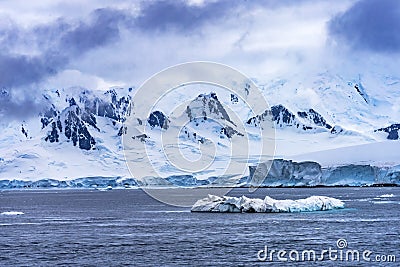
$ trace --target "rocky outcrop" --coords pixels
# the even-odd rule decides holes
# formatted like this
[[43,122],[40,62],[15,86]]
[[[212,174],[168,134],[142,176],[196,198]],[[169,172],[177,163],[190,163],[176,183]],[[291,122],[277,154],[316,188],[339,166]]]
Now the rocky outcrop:
[[393,124],[387,127],[382,128],[375,130],[375,132],[380,131],[388,133],[387,139],[392,140],[398,140],[399,138],[399,136],[400,124]]
[[243,134],[233,128],[229,126],[226,126],[221,129],[221,134],[225,135],[226,137],[231,138],[235,135],[241,136],[245,136]]
[[106,117],[114,120],[118,122],[124,122],[127,116],[131,115],[132,103],[131,96],[123,96],[119,98],[115,90],[111,89],[104,93],[104,97],[97,97],[93,96],[87,91],[83,91],[79,98],[79,102],[83,104],[84,108],[87,113],[102,117]]
[[310,109],[306,111],[301,111],[297,112],[298,116],[301,118],[308,120],[309,122],[314,124],[318,126],[324,127],[331,130],[332,126],[326,122],[322,115],[321,115],[313,109]]
[[[110,119],[111,124],[116,128],[116,135],[121,136],[127,132],[127,128],[123,123],[131,112],[132,105],[130,96],[122,96],[119,99],[115,90],[110,90],[99,96],[96,96],[91,92],[87,90],[82,90],[77,97],[68,97],[64,100],[70,105],[59,112],[53,104],[46,112],[41,115],[42,129],[48,128],[44,140],[51,143],[60,142],[64,136],[67,141],[72,141],[73,145],[85,150],[95,149],[96,142],[91,131],[101,131],[97,121],[97,117],[104,117]],[[60,94],[57,90],[58,96]]]
[[362,97],[364,101],[368,104],[369,100],[368,102],[368,95],[366,93],[364,88],[362,84],[361,83],[359,84],[355,84],[354,87],[358,94]]
[[205,137],[201,136],[198,134],[194,132],[190,129],[188,127],[184,126],[182,128],[180,136],[181,138],[190,140],[196,143],[201,143],[203,144],[207,142],[208,141]]
[[[232,121],[227,112],[224,108],[222,104],[219,100],[216,93],[212,93],[208,94],[201,94],[192,101],[190,103],[187,107],[185,112],[188,117],[190,122],[194,122],[197,128],[201,123],[208,122],[215,122],[220,129],[219,135],[220,133],[224,137],[231,138],[236,135],[241,136],[244,135],[237,130],[237,125]],[[204,138],[198,138],[195,132],[191,133],[191,131],[185,131],[189,134],[194,134],[195,139],[200,142],[204,143]],[[235,96],[231,94],[231,98],[235,101]]]
[[218,98],[215,92],[210,94],[201,94],[197,97],[188,105],[186,109],[186,113],[190,121],[199,121],[203,120],[212,119],[219,121],[222,120],[230,123],[236,126],[231,120],[227,112],[221,103]]
[[155,111],[151,113],[147,121],[151,128],[158,127],[162,129],[167,130],[169,126],[168,123],[169,122],[167,116],[165,115],[160,111]]
[[66,139],[72,141],[73,145],[85,150],[89,150],[94,149],[96,144],[95,140],[88,130],[88,124],[99,130],[96,125],[96,121],[94,116],[83,111],[73,101],[70,107],[66,108],[58,117],[53,119],[51,123],[50,128],[44,141],[49,141],[50,143],[59,142],[61,134],[65,135]]
[[305,111],[298,111],[297,116],[288,109],[282,105],[276,105],[272,106],[270,110],[267,110],[263,113],[255,116],[248,119],[246,123],[253,126],[263,128],[264,121],[273,121],[276,127],[281,128],[290,127],[298,129],[304,131],[315,130],[320,129],[324,131],[330,130],[332,126],[326,122],[322,115],[321,115],[313,109],[309,109]]

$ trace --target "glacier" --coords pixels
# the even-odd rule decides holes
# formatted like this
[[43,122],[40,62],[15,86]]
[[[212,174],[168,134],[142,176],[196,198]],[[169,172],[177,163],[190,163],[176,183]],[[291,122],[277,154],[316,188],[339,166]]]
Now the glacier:
[[199,200],[192,206],[191,211],[194,212],[218,212],[241,213],[251,213],[255,212],[262,213],[276,213],[299,212],[324,211],[335,209],[344,209],[344,204],[341,200],[324,196],[311,196],[305,199],[291,200],[288,199],[284,200],[277,200],[267,196],[263,199],[255,199],[244,196],[238,197],[233,197],[225,196],[221,197],[213,195],[208,195],[207,197]]
[[259,163],[255,165],[249,166],[249,175],[240,177],[228,176],[210,176],[205,179],[199,179],[195,174],[191,175],[173,175],[165,177],[149,176],[139,178],[119,177],[105,177],[101,176],[85,177],[67,180],[61,180],[45,178],[32,181],[33,180],[4,179],[0,180],[0,189],[29,189],[70,188],[108,189],[117,188],[172,188],[180,187],[189,188],[204,187],[208,188],[225,187],[301,187],[328,186],[400,186],[400,165],[389,167],[382,167],[365,164],[353,164],[337,166],[323,167],[318,163],[313,161],[297,162],[291,160],[277,159]]
[[310,161],[302,162],[296,162],[291,160],[275,159],[270,161],[262,162],[254,166],[249,166],[250,174],[244,184],[250,186],[269,186],[273,187],[282,186],[360,186],[383,185],[400,185],[400,166],[385,167],[374,166],[367,164],[353,164],[338,166],[322,167],[319,163]]
[[133,188],[139,186],[136,180],[131,178],[111,177],[83,177],[85,178],[80,178],[69,180],[43,179],[38,180],[34,181],[26,180],[10,180],[8,179],[0,180],[0,189],[38,189],[61,188],[90,188],[94,189],[101,188]]

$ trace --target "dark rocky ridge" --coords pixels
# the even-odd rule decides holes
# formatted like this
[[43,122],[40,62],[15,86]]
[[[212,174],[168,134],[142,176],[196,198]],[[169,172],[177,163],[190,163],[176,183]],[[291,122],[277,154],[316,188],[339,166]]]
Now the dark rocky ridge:
[[218,98],[215,92],[210,94],[201,94],[197,97],[190,103],[186,109],[186,113],[191,121],[195,121],[203,119],[203,120],[207,120],[207,118],[211,118],[219,120],[220,119],[229,122],[235,126],[237,126],[231,120],[228,114],[221,103]]
[[332,126],[326,122],[322,115],[321,115],[313,109],[309,109],[306,111],[301,111],[297,112],[297,116],[302,119],[308,123],[303,123],[297,118],[295,114],[282,105],[276,105],[272,106],[270,110],[266,110],[264,113],[255,116],[247,120],[246,124],[252,125],[256,127],[262,127],[263,122],[269,120],[273,121],[276,127],[282,128],[287,127],[295,127],[305,131],[315,129],[331,130]]
[[400,124],[393,124],[387,127],[382,128],[375,130],[375,132],[380,131],[382,131],[388,133],[387,139],[392,140],[398,140],[399,138],[399,136]]
[[[41,118],[42,128],[50,127],[44,139],[51,143],[60,142],[61,135],[65,135],[66,139],[72,141],[73,145],[85,150],[95,149],[96,142],[91,132],[92,130],[101,131],[97,124],[96,116],[101,117],[109,118],[115,127],[117,123],[122,124],[119,128],[117,135],[122,136],[127,130],[123,123],[131,112],[132,105],[130,96],[123,96],[118,98],[115,90],[110,90],[104,93],[104,98],[93,96],[90,91],[84,89],[79,96],[79,101],[77,102],[74,97],[66,99],[70,106],[59,112],[53,104],[47,111],[43,113]],[[109,101],[105,100],[108,96]]]
[[92,125],[95,129],[99,130],[96,125],[96,121],[93,115],[81,110],[80,107],[72,103],[72,105],[64,110],[60,115],[53,119],[51,123],[51,129],[45,138],[45,141],[54,142],[59,142],[60,135],[64,132],[65,137],[69,140],[71,140],[74,146],[78,145],[79,148],[87,150],[94,149],[96,144],[95,140],[89,132],[88,125]]
[[[197,97],[188,105],[186,109],[186,113],[188,117],[191,122],[196,122],[196,126],[199,126],[199,123],[209,120],[213,120],[220,124],[226,125],[221,127],[220,133],[228,138],[231,138],[235,135],[243,136],[243,134],[236,130],[237,125],[232,121],[227,112],[218,98],[216,93],[211,93],[209,94],[201,94]],[[203,143],[205,142],[204,138],[200,138],[198,141]],[[196,135],[196,133],[192,133],[192,134]]]
[[327,129],[331,129],[332,127],[331,125],[327,123],[325,119],[317,112],[313,109],[312,108],[307,111],[301,111],[297,112],[298,116],[305,119],[309,119],[308,120],[316,125],[327,128]]
[[168,123],[169,121],[166,115],[165,115],[160,111],[155,111],[151,113],[147,121],[148,123],[152,128],[157,127],[167,130],[169,126]]

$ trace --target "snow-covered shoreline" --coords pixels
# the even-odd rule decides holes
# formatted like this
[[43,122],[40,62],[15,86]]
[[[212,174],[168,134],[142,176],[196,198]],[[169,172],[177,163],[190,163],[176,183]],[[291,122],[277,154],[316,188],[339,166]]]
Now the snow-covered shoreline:
[[310,161],[304,162],[295,162],[290,160],[276,159],[272,161],[262,162],[253,166],[249,166],[250,175],[240,178],[218,177],[213,176],[206,179],[199,179],[194,175],[173,175],[165,178],[157,177],[145,177],[145,179],[140,179],[117,176],[95,176],[61,180],[48,178],[33,180],[5,179],[0,180],[0,190],[17,189],[104,189],[131,188],[212,188],[225,187],[229,188],[248,187],[324,187],[347,186],[351,187],[370,186],[400,186],[400,166],[384,167],[372,166],[367,164],[363,165],[351,164],[347,165],[323,168],[319,163]]

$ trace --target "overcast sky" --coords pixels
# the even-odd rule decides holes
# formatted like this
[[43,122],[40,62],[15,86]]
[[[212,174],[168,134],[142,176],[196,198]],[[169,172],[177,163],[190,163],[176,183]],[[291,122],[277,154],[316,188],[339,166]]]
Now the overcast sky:
[[11,96],[0,96],[0,113],[15,112],[19,104],[9,100],[16,97],[33,111],[36,104],[34,96],[44,88],[79,86],[103,90],[112,85],[137,86],[157,72],[174,64],[199,60],[214,61],[230,65],[251,77],[262,79],[270,79],[278,75],[307,68],[324,68],[334,62],[350,60],[354,57],[366,57],[397,58],[400,51],[400,0],[341,0],[335,1],[315,0],[210,0],[122,1],[89,0],[85,1],[72,0],[68,1],[52,0],[31,1],[19,0],[1,0],[0,5],[0,88],[6,88]]

